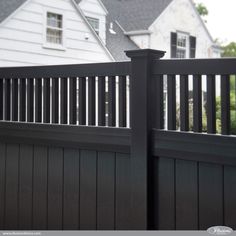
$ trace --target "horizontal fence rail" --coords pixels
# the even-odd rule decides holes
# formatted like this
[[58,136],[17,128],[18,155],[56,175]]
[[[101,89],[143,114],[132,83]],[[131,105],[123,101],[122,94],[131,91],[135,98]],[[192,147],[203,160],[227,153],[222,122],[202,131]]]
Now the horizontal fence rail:
[[158,84],[162,84],[163,88],[158,94],[158,98],[160,106],[157,119],[159,122],[157,128],[170,130],[191,131],[201,133],[232,135],[236,135],[236,102],[235,98],[236,94],[236,89],[235,85],[236,77],[236,59],[194,59],[182,60],[157,60],[152,63],[153,68],[152,71],[154,79],[158,80]]
[[1,106],[0,113],[0,120],[19,122],[29,122],[55,124],[84,125],[94,126],[129,127],[129,114],[127,110],[129,107],[129,84],[130,64],[125,62],[120,63],[109,63],[77,65],[55,66],[4,68],[0,68],[0,102]]

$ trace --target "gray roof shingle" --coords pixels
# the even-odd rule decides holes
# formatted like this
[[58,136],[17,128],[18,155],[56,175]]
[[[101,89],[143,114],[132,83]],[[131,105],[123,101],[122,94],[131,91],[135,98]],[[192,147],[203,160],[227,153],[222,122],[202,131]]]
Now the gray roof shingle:
[[2,22],[4,20],[10,15],[25,2],[28,0],[0,0],[0,22]]
[[173,0],[102,0],[104,5],[113,19],[117,20],[124,30],[128,31],[147,30],[149,27],[160,15]]

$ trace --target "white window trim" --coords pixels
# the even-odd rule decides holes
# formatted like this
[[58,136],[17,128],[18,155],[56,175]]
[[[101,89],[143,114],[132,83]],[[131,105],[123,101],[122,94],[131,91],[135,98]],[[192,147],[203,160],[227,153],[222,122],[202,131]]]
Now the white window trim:
[[[57,9],[51,8],[44,8],[44,14],[43,19],[44,17],[43,24],[43,48],[48,49],[52,49],[56,50],[65,51],[66,49],[66,36],[65,38],[66,30],[66,15],[64,12]],[[60,15],[62,15],[62,43],[61,45],[57,44],[49,43],[47,41],[47,14],[48,12]]]
[[[185,56],[187,56],[184,58],[190,58],[190,48],[189,50],[190,46],[190,42],[189,39],[190,41],[189,37],[190,39],[190,34],[186,32],[179,31],[175,32],[177,33],[177,38],[176,53],[178,49],[185,49],[185,54],[186,52]],[[178,35],[181,35],[186,36],[186,46],[185,48],[178,46]]]
[[91,24],[91,26],[97,34],[97,30],[98,31],[98,36],[100,36],[101,32],[101,23],[99,22],[101,22],[100,18],[96,17],[92,16],[94,17],[90,16],[86,16],[87,21],[89,22],[89,19],[88,18],[92,19],[90,20],[97,20],[98,22],[98,29],[96,29],[98,30],[94,29],[94,28]]

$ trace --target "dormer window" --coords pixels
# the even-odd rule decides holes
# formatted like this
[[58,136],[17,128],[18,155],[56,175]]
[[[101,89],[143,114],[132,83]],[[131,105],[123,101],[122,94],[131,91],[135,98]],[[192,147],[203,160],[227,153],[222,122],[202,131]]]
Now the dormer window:
[[63,45],[63,17],[62,15],[49,12],[47,12],[46,38],[46,42],[50,44],[59,45]]
[[89,23],[90,24],[97,34],[98,36],[99,34],[99,19],[90,17],[86,17]]

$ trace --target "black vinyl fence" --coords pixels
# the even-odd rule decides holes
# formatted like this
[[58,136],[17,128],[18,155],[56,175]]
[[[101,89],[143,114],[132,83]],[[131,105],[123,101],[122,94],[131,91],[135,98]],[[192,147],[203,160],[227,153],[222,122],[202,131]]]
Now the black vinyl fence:
[[[230,78],[236,74],[236,59],[160,60],[165,52],[150,50],[127,51],[132,62],[127,62],[81,65],[14,68],[0,68],[0,166],[0,229],[15,230],[20,229],[47,230],[137,230],[141,229],[170,230],[203,230],[215,225],[226,225],[236,229],[236,139],[232,134],[232,106],[230,84]],[[221,81],[218,88],[216,80]],[[220,96],[220,114],[218,100]]]

